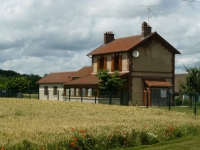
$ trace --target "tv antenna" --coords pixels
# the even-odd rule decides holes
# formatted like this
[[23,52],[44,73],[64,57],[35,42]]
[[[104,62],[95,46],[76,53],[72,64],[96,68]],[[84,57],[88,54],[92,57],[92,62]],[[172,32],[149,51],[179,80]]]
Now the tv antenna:
[[148,25],[149,23],[149,11],[151,11],[150,7],[154,7],[159,6],[161,5],[139,5],[139,7],[145,7],[147,9],[148,13]]

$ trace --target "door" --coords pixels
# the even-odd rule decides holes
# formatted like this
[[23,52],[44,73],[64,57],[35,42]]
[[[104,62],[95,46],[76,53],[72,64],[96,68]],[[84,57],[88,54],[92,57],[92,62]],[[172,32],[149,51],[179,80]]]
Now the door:
[[151,91],[151,102],[152,106],[167,106],[167,89],[161,88],[152,88]]

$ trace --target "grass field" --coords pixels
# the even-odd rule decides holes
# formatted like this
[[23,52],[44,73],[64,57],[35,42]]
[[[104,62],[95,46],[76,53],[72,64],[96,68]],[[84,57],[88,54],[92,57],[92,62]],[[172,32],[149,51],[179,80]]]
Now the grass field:
[[158,144],[145,146],[141,146],[133,148],[129,148],[123,149],[121,150],[200,150],[200,136],[196,137],[188,137],[175,140],[167,142],[160,143]]
[[[190,108],[189,106],[171,106],[170,111],[183,112],[183,113],[194,114],[194,107]],[[200,115],[200,107],[196,107],[196,115]],[[169,110],[169,108],[167,107],[155,107],[157,108],[165,110]]]
[[153,131],[158,131],[169,127],[178,128],[184,126],[192,125],[195,126],[200,124],[200,115],[195,116],[189,113],[184,113],[153,108],[149,108],[133,107],[110,105],[92,104],[76,102],[47,101],[28,99],[8,99],[0,98],[0,146],[11,146],[26,140],[41,146],[64,139],[69,139],[72,137],[73,133],[72,129],[79,130],[88,130],[88,132],[95,136],[102,134],[110,134],[117,129],[130,132],[134,129],[139,132],[144,130]]

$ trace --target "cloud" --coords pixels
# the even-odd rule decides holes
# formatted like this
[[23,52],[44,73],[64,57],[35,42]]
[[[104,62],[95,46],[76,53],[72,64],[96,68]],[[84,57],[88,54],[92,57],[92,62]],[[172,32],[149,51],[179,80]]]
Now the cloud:
[[31,73],[43,75],[47,73],[53,72],[78,70],[85,65],[91,65],[91,60],[86,55],[97,47],[103,43],[103,34],[107,31],[113,31],[116,38],[139,34],[141,34],[141,23],[148,20],[148,5],[150,9],[149,16],[149,22],[152,27],[152,31],[156,31],[171,44],[183,54],[176,56],[176,72],[181,72],[184,68],[183,64],[192,64],[198,61],[199,54],[200,28],[199,3],[194,3],[175,0],[148,0],[132,1],[110,0],[79,0],[75,1],[71,0],[8,0],[6,1],[0,1],[1,8],[0,13],[0,63],[1,69],[8,69],[27,74]]

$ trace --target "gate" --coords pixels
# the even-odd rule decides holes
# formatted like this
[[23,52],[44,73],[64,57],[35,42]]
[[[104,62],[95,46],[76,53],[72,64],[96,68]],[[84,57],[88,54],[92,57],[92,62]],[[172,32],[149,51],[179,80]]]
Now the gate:
[[168,94],[168,90],[165,88],[152,88],[151,91],[151,102],[152,106],[167,106],[168,104],[168,100],[167,96]]

